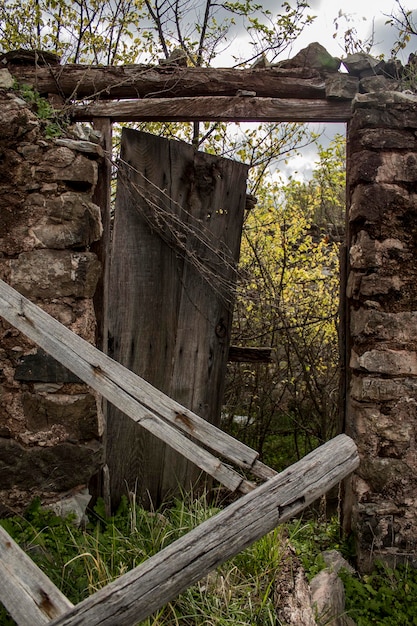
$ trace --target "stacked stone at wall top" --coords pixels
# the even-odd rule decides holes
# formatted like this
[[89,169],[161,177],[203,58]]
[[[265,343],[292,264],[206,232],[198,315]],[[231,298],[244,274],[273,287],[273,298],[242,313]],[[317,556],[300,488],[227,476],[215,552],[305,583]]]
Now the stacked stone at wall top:
[[[96,321],[93,303],[94,292],[101,273],[100,263],[90,248],[102,235],[100,208],[91,199],[97,182],[98,164],[104,153],[98,144],[70,136],[51,139],[45,136],[43,124],[27,103],[11,90],[0,90],[0,277],[86,340],[94,344],[96,337]],[[95,395],[78,379],[7,323],[0,319],[0,514],[20,512],[38,495],[43,502],[55,501],[74,491],[78,493],[99,469],[102,462],[101,436],[103,428],[100,405]]]

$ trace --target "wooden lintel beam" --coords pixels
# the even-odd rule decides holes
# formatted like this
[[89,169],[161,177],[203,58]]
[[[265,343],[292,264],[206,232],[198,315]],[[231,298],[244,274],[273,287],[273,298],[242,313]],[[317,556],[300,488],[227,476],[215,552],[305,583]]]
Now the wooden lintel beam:
[[158,98],[152,99],[98,102],[85,105],[78,105],[71,108],[70,115],[76,121],[89,121],[95,118],[105,117],[111,118],[113,122],[158,121],[186,122],[191,121],[267,122],[347,122],[352,114],[350,101],[303,99],[291,99],[248,97],[206,96],[204,97]]
[[308,68],[283,69],[278,67],[255,69],[212,68],[165,66],[124,65],[120,66],[63,65],[35,66],[9,64],[5,58],[0,64],[5,63],[17,82],[31,85],[42,94],[58,94],[67,100],[94,99],[106,100],[113,99],[190,97],[199,96],[233,96],[242,91],[250,91],[260,97],[303,98],[326,98],[326,79],[316,71]]

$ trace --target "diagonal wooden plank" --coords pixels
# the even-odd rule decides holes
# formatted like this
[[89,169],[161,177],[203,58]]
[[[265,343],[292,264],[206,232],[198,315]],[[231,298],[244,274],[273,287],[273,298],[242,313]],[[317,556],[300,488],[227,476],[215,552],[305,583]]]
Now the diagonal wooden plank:
[[157,436],[165,440],[168,444],[232,491],[248,492],[253,488],[253,484],[243,479],[238,473],[184,435],[184,432],[207,443],[205,439],[210,439],[212,449],[220,448],[222,456],[234,460],[238,455],[248,469],[256,461],[257,453],[203,420],[154,388],[145,381],[105,355],[57,321],[4,282],[0,280],[0,315],[35,342],[104,397],[118,407],[132,419]]
[[97,592],[54,621],[50,626],[134,626],[153,613],[219,565],[238,553],[278,525],[293,517],[356,469],[360,463],[355,443],[347,435],[339,435],[285,470],[270,481],[261,485],[188,533],[137,567]]
[[0,601],[19,626],[37,625],[46,624],[62,615],[74,606],[37,566],[31,559],[14,541],[0,525]]
[[[145,407],[150,409],[186,433],[242,468],[250,470],[256,465],[259,453],[209,423],[148,383],[143,379],[101,352],[61,324],[4,282],[0,280],[0,314],[42,347],[41,341],[47,343],[53,336],[70,349],[70,363],[74,364],[73,355],[83,358],[78,366],[83,375],[92,371],[96,374],[101,370],[101,374],[116,382],[119,387]],[[43,329],[37,329],[30,320],[30,315],[40,316],[43,321]],[[260,478],[270,477],[277,473],[269,467],[269,472],[261,473]],[[60,346],[55,343],[49,347],[60,355]],[[22,313],[23,309],[27,312],[28,318]],[[43,348],[57,358],[49,349]],[[71,366],[67,366],[72,372]],[[28,335],[33,332],[34,336]]]

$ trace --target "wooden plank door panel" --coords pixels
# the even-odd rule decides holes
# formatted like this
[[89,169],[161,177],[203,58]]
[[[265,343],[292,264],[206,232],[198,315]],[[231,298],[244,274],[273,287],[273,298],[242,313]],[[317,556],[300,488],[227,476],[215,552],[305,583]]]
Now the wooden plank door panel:
[[[129,129],[123,129],[113,236],[109,292],[110,355],[159,389],[212,423],[219,423],[232,316],[235,269],[238,259],[246,193],[247,165],[198,152],[188,144],[164,139]],[[116,409],[109,407],[106,458],[109,470],[113,507],[128,490],[136,492],[142,504],[157,506],[180,488],[187,490],[197,481],[199,471],[165,444],[128,420]]]

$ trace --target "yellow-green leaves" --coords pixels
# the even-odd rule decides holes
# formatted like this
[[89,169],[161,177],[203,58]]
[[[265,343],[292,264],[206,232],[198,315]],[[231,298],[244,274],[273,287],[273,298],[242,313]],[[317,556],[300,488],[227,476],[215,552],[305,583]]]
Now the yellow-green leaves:
[[[290,436],[297,454],[301,454],[333,435],[337,429],[338,393],[338,362],[339,242],[343,238],[344,208],[344,140],[338,136],[328,148],[319,147],[319,161],[311,180],[301,182],[291,178],[285,186],[272,178],[262,178],[257,190],[258,203],[246,219],[241,251],[241,279],[235,311],[233,344],[255,347],[272,347],[274,358],[270,364],[252,364],[245,368],[233,363],[229,369],[229,385],[227,389],[225,414],[247,416],[246,422],[233,426],[233,432],[266,456],[266,463],[282,463],[282,439],[280,433]],[[289,461],[295,458],[287,455]]]
[[5,51],[21,48],[32,49],[52,50],[68,62],[81,63],[112,64],[120,62],[128,63],[136,60],[141,41],[139,33],[139,28],[144,15],[142,8],[142,0],[120,0],[116,3],[93,0],[4,0],[0,9],[0,48]]

